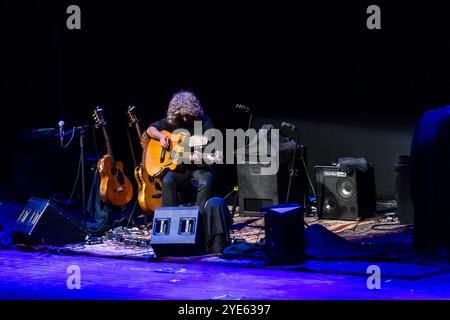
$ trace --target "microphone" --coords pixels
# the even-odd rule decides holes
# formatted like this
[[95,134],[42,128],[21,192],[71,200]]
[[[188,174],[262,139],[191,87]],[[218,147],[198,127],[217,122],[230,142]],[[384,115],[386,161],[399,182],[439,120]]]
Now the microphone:
[[64,132],[64,123],[65,125],[64,120],[63,122],[62,120],[58,122],[59,128],[59,132],[61,144],[61,146],[63,146]]
[[33,129],[32,131],[32,135],[48,135],[55,134],[56,129],[54,128],[40,128],[36,129]]
[[296,128],[293,124],[285,122],[282,122],[281,125],[283,128],[287,128],[293,131],[297,130],[296,129]]
[[250,112],[250,108],[246,106],[241,104],[238,104],[234,107],[238,110],[243,112],[248,113]]
[[84,130],[89,128],[91,126],[89,125],[81,125],[83,126],[79,126],[75,129],[80,130]]

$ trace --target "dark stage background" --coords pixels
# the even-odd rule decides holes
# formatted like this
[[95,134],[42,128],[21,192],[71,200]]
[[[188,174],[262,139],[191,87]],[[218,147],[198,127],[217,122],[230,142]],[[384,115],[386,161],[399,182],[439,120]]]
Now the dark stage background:
[[[0,177],[0,198],[23,201],[31,195],[47,197],[54,192],[70,192],[76,173],[78,157],[78,140],[67,150],[62,151],[57,138],[30,139],[31,129],[56,126],[62,118],[68,126],[92,124],[91,112],[96,105],[104,106],[117,156],[132,168],[126,132],[127,128],[126,107],[131,104],[137,105],[144,124],[162,117],[172,94],[181,89],[192,90],[197,94],[218,128],[245,127],[245,116],[232,111],[237,102],[251,107],[256,118],[255,124],[289,122],[296,124],[301,132],[302,143],[308,146],[309,166],[328,164],[343,156],[366,157],[375,163],[378,197],[394,198],[394,166],[398,156],[408,154],[415,124],[423,112],[447,104],[450,100],[450,30],[449,7],[437,1],[418,4],[409,2],[379,3],[382,13],[382,30],[366,29],[366,9],[372,2],[319,2],[315,4],[250,1],[36,1],[1,0],[1,28],[6,37],[2,37],[1,56],[1,158],[3,171]],[[82,29],[71,31],[66,28],[66,7],[72,4],[80,5],[82,14]],[[218,192],[223,194],[233,185],[235,168],[227,167],[222,172]],[[87,148],[90,156],[96,156],[91,128],[88,132]],[[99,148],[103,149],[103,140],[98,135]],[[131,131],[133,141],[137,148],[135,132]]]

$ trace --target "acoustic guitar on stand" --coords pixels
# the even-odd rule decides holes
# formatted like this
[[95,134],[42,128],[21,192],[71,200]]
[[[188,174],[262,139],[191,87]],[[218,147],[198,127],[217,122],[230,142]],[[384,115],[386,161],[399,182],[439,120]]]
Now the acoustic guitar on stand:
[[97,107],[94,111],[94,117],[97,127],[102,127],[107,149],[107,154],[105,155],[98,161],[97,168],[100,175],[100,195],[103,202],[115,206],[124,206],[131,201],[133,194],[133,188],[128,178],[123,174],[123,164],[119,161],[115,161],[110,138],[107,129],[107,124],[104,118],[103,111],[101,108]]
[[[145,212],[154,212],[157,208],[162,206],[162,184],[159,178],[149,176],[145,168],[145,164],[146,148],[143,148],[142,156],[142,160],[140,164],[136,167],[134,172],[135,176],[138,186],[138,202],[141,208]],[[131,105],[128,109],[128,115],[130,122],[130,126],[135,125],[139,139],[142,137],[142,131],[140,127],[139,121],[135,113],[135,107]]]

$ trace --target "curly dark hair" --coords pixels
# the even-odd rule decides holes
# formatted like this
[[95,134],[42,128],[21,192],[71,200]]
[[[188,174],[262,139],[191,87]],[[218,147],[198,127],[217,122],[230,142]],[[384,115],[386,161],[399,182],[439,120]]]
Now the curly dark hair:
[[177,123],[182,115],[189,115],[195,119],[199,119],[203,117],[204,113],[203,109],[197,97],[193,93],[186,91],[181,91],[175,94],[174,94],[169,104],[167,112],[167,118],[170,123]]

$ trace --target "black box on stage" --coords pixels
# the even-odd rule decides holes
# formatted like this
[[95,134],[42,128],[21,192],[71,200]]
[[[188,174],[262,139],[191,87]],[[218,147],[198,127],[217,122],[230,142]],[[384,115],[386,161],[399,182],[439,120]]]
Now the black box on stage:
[[262,208],[279,204],[278,181],[278,177],[276,174],[272,175],[262,175],[261,170],[268,166],[259,163],[253,164],[237,164],[237,171],[239,190],[239,208],[240,215],[255,216],[259,216]]
[[[289,182],[289,175],[292,162],[291,162],[294,149],[280,149],[279,158],[279,169],[277,173],[270,175],[261,175],[262,171],[269,168],[270,164],[260,162],[240,164],[237,165],[237,173],[239,189],[239,211],[240,215],[251,216],[260,216],[262,208],[277,205],[281,203],[285,203],[286,199]],[[306,197],[308,193],[308,187],[307,174],[303,167],[307,164],[306,153],[307,155],[307,146],[299,146],[296,156],[295,170],[295,174],[292,179],[290,193],[290,202],[304,203]]]
[[80,223],[63,210],[49,200],[47,200],[31,197],[25,206],[16,222],[13,230],[15,242],[33,243],[47,245],[63,245],[84,242],[88,233]]
[[201,219],[199,212],[199,207],[161,207],[156,209],[154,216],[151,241],[150,243],[157,256],[191,256],[200,255],[206,253],[206,248],[205,244]]
[[267,256],[267,259],[270,264],[290,264],[303,262],[305,258],[304,251],[305,247],[304,234],[304,207],[296,204],[285,204],[262,209],[265,219],[265,239],[264,250]]
[[357,170],[353,170],[349,173],[343,171],[337,166],[316,166],[315,168],[318,198],[318,212],[319,218],[327,219],[346,220],[353,220],[366,219],[374,216],[376,209],[376,195],[374,177],[374,169],[372,164],[369,164],[368,171],[364,172]]

